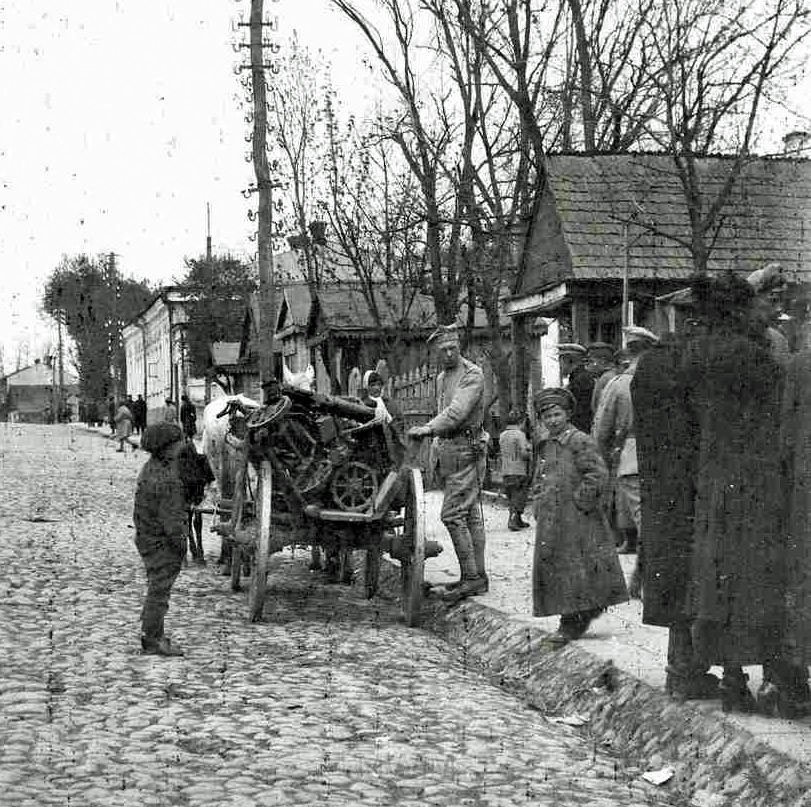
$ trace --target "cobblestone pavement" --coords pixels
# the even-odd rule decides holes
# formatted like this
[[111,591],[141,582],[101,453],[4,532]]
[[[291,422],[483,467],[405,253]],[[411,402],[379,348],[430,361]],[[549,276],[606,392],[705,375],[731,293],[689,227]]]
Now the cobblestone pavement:
[[[624,773],[620,762],[590,744],[584,730],[556,723],[490,683],[435,637],[403,626],[394,603],[361,600],[354,590],[322,584],[308,574],[304,554],[274,557],[268,622],[257,626],[246,623],[244,595],[232,594],[213,566],[184,568],[174,592],[166,627],[187,652],[184,659],[161,659],[136,652],[144,574],[132,541],[131,512],[133,481],[145,455],[114,453],[114,444],[79,428],[3,425],[0,429],[0,649],[0,803],[12,807],[162,805],[449,805],[649,805],[666,803],[654,787]],[[206,549],[216,551],[209,535]]]

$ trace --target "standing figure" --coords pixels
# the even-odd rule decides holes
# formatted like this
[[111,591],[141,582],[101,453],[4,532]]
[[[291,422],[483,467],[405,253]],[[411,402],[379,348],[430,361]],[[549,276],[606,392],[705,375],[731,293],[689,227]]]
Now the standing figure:
[[122,402],[114,416],[115,432],[120,445],[116,452],[124,452],[124,442],[131,446],[132,451],[136,451],[137,445],[130,440],[132,433],[132,413],[126,404]]
[[187,549],[187,509],[178,468],[178,459],[182,443],[182,431],[174,424],[158,423],[145,429],[141,445],[151,456],[140,471],[137,481],[134,508],[135,542],[145,567],[148,583],[146,596],[141,615],[142,629],[141,642],[144,653],[165,656],[181,656],[184,652],[172,644],[164,632],[164,619],[167,612],[172,587],[180,571]]
[[587,357],[587,349],[582,345],[575,343],[560,343],[557,348],[562,385],[570,391],[574,399],[574,408],[571,419],[574,426],[585,433],[590,433],[594,414],[591,405],[595,382],[595,376],[586,369]]
[[724,710],[752,711],[757,707],[742,667],[762,663],[765,680],[783,688],[787,669],[784,657],[787,543],[780,444],[781,370],[772,353],[765,329],[752,314],[752,288],[732,275],[715,281],[700,277],[692,287],[706,332],[692,340],[688,373],[689,394],[699,427],[693,545],[687,614],[694,620],[693,644],[706,663],[720,663],[724,669],[720,689]]
[[546,388],[536,396],[536,407],[549,436],[542,442],[534,474],[532,493],[536,524],[536,535],[532,575],[533,615],[537,617],[561,614],[559,629],[552,639],[558,644],[581,638],[593,620],[610,605],[626,601],[628,597],[623,575],[611,536],[606,527],[601,509],[601,496],[607,480],[606,467],[592,438],[573,426],[571,418],[575,403],[570,391],[560,388]]
[[588,345],[588,360],[587,369],[595,379],[591,401],[591,409],[593,416],[598,411],[601,395],[607,383],[619,373],[614,359],[615,351],[613,346],[604,342],[595,342]]
[[187,440],[193,440],[196,434],[196,408],[191,402],[187,394],[183,394],[181,399],[180,416],[180,420],[184,435]]
[[630,364],[606,385],[601,396],[600,405],[594,420],[592,433],[603,457],[614,479],[616,526],[624,535],[624,543],[620,551],[633,552],[641,535],[640,494],[631,385],[638,362],[643,353],[659,340],[657,336],[645,328],[630,326],[625,329],[627,350],[631,357]]
[[643,623],[667,627],[669,632],[666,678],[666,692],[679,699],[700,699],[718,697],[719,678],[709,673],[707,661],[696,654],[693,645],[692,620],[687,614],[686,601],[692,561],[699,427],[690,400],[685,371],[688,363],[690,335],[678,337],[667,335],[639,358],[631,383],[640,489],[641,530],[645,538],[642,578]]
[[436,350],[443,368],[437,379],[437,415],[425,425],[409,429],[408,436],[418,438],[434,435],[439,477],[443,484],[444,496],[440,517],[452,540],[461,571],[460,581],[448,585],[444,599],[451,603],[488,591],[488,579],[485,567],[485,546],[486,540],[481,502],[481,485],[484,478],[488,437],[482,426],[484,411],[484,377],[480,367],[461,356],[458,328],[453,325],[440,327],[428,340]]
[[518,531],[531,526],[521,518],[526,507],[529,477],[529,469],[532,452],[531,444],[522,428],[523,415],[519,412],[511,411],[507,416],[504,430],[499,437],[502,479],[503,488],[509,502],[509,516],[507,526],[511,531]]
[[140,435],[146,427],[146,403],[143,398],[143,394],[139,394],[133,405],[134,409],[133,413],[134,419],[133,418],[135,432]]
[[205,558],[202,540],[202,531],[203,527],[202,514],[197,510],[197,506],[203,502],[207,485],[214,481],[215,477],[208,460],[206,456],[197,452],[193,442],[189,439],[181,450],[179,460],[179,472],[184,491],[184,496],[188,512],[188,525],[189,547],[194,561],[201,565],[205,565]]
[[167,423],[178,424],[178,415],[177,408],[174,403],[169,397],[165,401],[165,405],[163,413],[163,421]]
[[115,414],[116,416],[116,407],[114,398],[110,397],[108,400],[107,408],[108,414],[108,423],[111,431],[111,435],[114,435],[116,431]]

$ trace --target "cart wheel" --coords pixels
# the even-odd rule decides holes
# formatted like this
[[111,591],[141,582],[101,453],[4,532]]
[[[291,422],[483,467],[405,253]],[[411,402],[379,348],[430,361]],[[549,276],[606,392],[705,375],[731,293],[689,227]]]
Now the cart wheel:
[[272,509],[272,469],[270,461],[262,460],[260,467],[258,486],[258,498],[260,503],[259,524],[259,538],[254,559],[253,572],[249,594],[249,621],[254,622],[260,622],[263,618],[263,612],[266,593],[268,566],[270,551],[271,523]]
[[370,599],[374,597],[378,589],[379,577],[381,562],[381,550],[379,541],[372,541],[367,549],[366,554],[364,579],[365,595],[366,599]]
[[406,624],[412,628],[420,625],[423,593],[425,550],[426,510],[424,492],[421,471],[411,468],[409,475],[405,506],[403,533],[404,545],[409,547],[409,559],[401,563],[402,593],[403,608]]
[[241,591],[241,578],[243,555],[241,544],[235,541],[232,543],[231,556],[231,591],[236,592]]

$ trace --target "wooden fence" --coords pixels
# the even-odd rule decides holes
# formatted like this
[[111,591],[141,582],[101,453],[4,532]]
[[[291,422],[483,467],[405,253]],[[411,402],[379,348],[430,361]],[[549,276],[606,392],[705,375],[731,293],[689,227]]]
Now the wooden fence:
[[[386,386],[386,394],[401,407],[404,417],[406,430],[414,426],[423,425],[434,416],[436,408],[436,372],[427,364],[389,379]],[[424,440],[420,446],[419,464],[428,479],[432,476],[428,472],[430,440]]]

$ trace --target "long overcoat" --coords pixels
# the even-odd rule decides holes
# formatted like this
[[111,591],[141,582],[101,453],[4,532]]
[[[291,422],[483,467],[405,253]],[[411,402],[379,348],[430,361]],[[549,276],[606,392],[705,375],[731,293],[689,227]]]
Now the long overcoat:
[[641,518],[645,561],[642,567],[643,623],[667,627],[683,617],[692,557],[696,463],[699,443],[698,425],[690,404],[684,370],[687,355],[684,339],[666,338],[640,357],[631,383],[641,500]]
[[811,657],[811,352],[805,351],[796,355],[788,364],[781,422],[785,477],[787,490],[787,545],[786,550],[787,584],[786,595],[787,617],[785,643],[793,661],[801,666],[807,666]]
[[570,614],[589,609],[606,607],[629,599],[613,540],[607,529],[601,507],[601,497],[607,481],[607,469],[592,438],[571,426],[560,435],[547,439],[541,446],[533,483],[534,510],[536,519],[536,538],[533,565],[533,616]]
[[695,410],[701,432],[697,466],[694,537],[688,611],[696,620],[697,634],[712,640],[704,649],[715,654],[714,662],[739,665],[760,664],[782,643],[786,581],[786,545],[779,423],[781,387],[781,374],[766,341],[733,332],[708,335],[696,341],[689,366],[691,403]]

